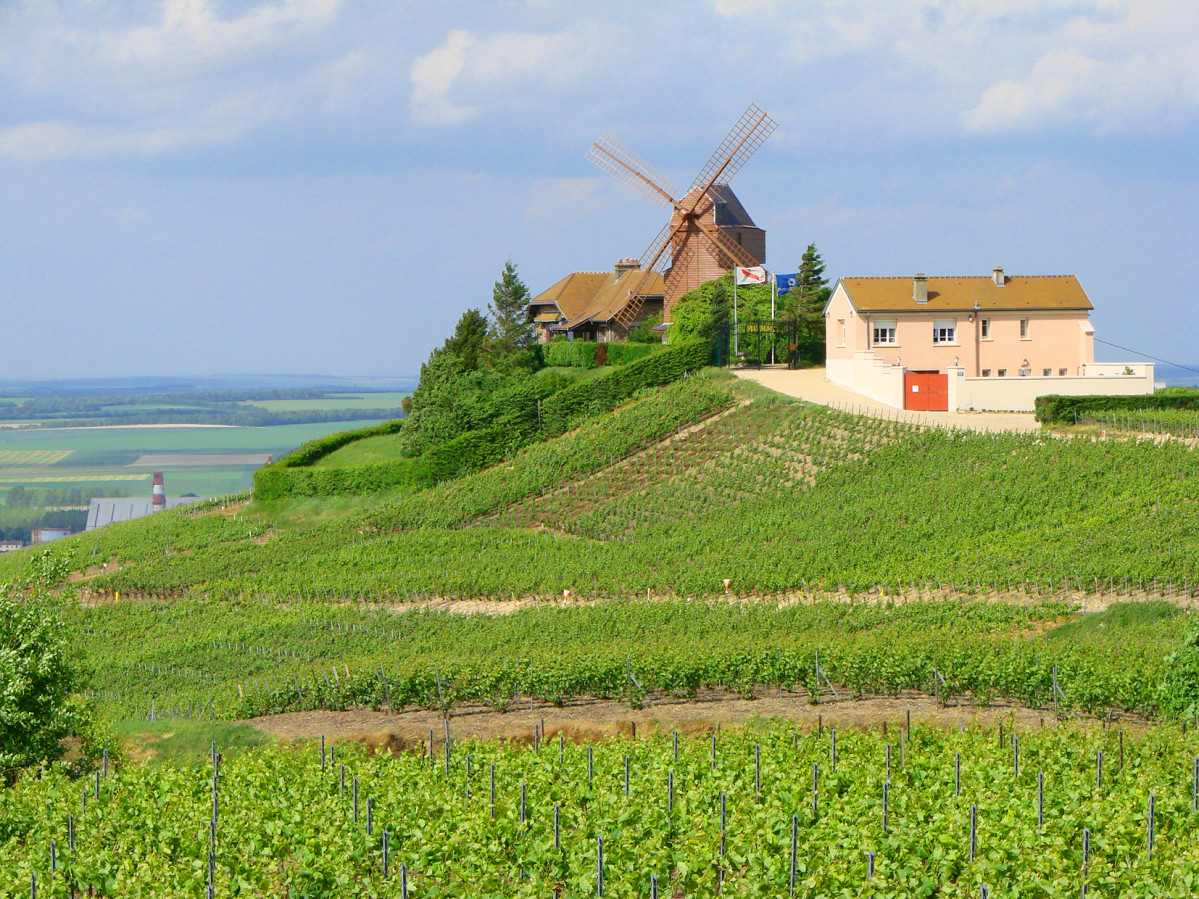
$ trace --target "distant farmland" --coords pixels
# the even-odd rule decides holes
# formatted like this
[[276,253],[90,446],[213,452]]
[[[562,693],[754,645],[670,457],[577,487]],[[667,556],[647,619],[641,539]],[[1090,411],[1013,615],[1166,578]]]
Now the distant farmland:
[[[265,391],[262,398],[240,394],[230,401],[199,393],[194,399],[197,418],[202,422],[216,408],[256,408],[275,415],[303,419],[306,413],[325,420],[254,427],[177,423],[122,426],[120,414],[89,427],[57,427],[54,418],[14,420],[0,430],[0,495],[19,485],[34,488],[77,487],[94,494],[124,494],[148,492],[153,471],[166,471],[168,494],[224,495],[249,489],[253,471],[271,456],[281,456],[305,442],[339,431],[379,424],[378,410],[398,410],[406,393],[392,392],[316,393],[309,396],[289,396]],[[141,403],[134,397],[126,408],[142,414],[161,408],[178,412],[189,407],[184,403]],[[85,415],[117,410],[107,406],[90,409],[70,408],[69,415]],[[0,410],[12,409],[16,398],[0,397]],[[53,408],[55,397],[36,397],[42,407]],[[75,397],[61,398],[64,407],[80,402]]]

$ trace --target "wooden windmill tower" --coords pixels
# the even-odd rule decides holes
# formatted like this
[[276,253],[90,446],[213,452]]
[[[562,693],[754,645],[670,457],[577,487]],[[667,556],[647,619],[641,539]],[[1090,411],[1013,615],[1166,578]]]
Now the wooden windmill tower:
[[[606,132],[590,148],[585,158],[646,197],[673,211],[672,216],[640,258],[640,266],[646,280],[654,270],[663,273],[665,320],[670,321],[672,307],[681,295],[737,266],[753,267],[765,263],[765,232],[756,227],[727,184],[777,127],[776,121],[752,104],[737,122],[680,199],[670,182]],[[630,290],[630,302],[616,318],[623,324],[634,319],[640,307],[639,290]]]

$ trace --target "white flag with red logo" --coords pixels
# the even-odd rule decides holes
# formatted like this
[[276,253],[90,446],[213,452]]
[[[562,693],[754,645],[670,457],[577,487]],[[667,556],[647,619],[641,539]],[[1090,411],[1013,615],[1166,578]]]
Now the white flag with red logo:
[[737,267],[734,270],[735,282],[737,286],[765,284],[767,280],[767,273],[763,266],[757,266],[755,267]]

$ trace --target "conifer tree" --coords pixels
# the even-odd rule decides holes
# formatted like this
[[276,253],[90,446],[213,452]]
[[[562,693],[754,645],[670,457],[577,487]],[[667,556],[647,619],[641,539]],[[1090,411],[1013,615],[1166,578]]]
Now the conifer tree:
[[492,304],[488,307],[491,321],[492,350],[500,358],[510,358],[531,345],[535,340],[535,330],[529,317],[528,306],[530,292],[519,276],[512,260],[507,259],[500,279],[494,283]]

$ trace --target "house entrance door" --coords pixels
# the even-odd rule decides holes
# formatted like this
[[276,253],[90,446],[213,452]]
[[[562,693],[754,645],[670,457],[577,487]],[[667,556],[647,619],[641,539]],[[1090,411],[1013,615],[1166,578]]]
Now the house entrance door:
[[928,371],[911,371],[905,373],[904,383],[905,397],[904,409],[914,411],[948,411],[948,374]]

